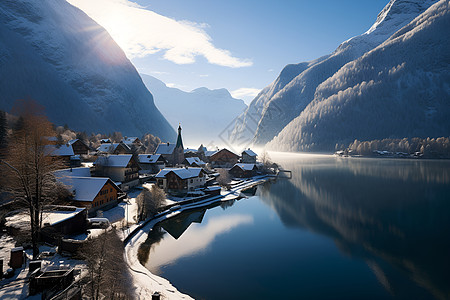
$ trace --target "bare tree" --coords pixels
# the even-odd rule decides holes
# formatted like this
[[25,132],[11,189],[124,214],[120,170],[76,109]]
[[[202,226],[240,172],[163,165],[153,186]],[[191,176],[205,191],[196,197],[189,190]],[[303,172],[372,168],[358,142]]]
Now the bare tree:
[[117,235],[116,231],[113,227],[112,231],[106,231],[98,237],[90,239],[80,250],[79,254],[86,262],[88,269],[88,276],[89,282],[85,287],[85,293],[91,299],[130,299],[127,283],[130,279],[127,272],[128,268],[124,259],[124,250],[123,243]]
[[224,186],[228,186],[231,181],[231,179],[229,173],[227,169],[219,168],[218,167],[217,172],[220,174],[216,181],[217,181],[219,185]]
[[138,205],[138,220],[144,220],[147,218],[152,216],[157,213],[157,210],[161,207],[165,200],[166,196],[163,190],[153,184],[150,190],[145,188],[138,196],[136,200]]
[[21,202],[27,207],[30,217],[31,233],[31,237],[33,249],[33,258],[36,258],[39,253],[38,244],[41,226],[41,219],[43,206],[57,197],[56,190],[60,190],[57,185],[53,172],[62,166],[60,161],[48,155],[48,138],[45,137],[55,136],[52,125],[43,114],[41,109],[33,101],[25,101],[19,106],[22,123],[13,133],[9,145],[9,150],[6,159],[2,161],[2,172],[7,178],[5,185],[8,192],[14,196],[15,200]]

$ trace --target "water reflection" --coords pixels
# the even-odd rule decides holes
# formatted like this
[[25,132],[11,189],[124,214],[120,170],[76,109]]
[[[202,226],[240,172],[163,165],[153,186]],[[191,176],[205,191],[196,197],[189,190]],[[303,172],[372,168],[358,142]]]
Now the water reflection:
[[[140,246],[139,257],[140,261],[152,272],[156,274],[160,274],[160,268],[174,263],[182,257],[192,256],[202,251],[205,251],[217,236],[226,233],[239,226],[253,223],[253,217],[250,215],[240,214],[224,215],[209,219],[207,223],[201,226],[192,226],[187,232],[186,229],[193,223],[201,223],[206,210],[197,210],[184,213],[179,216],[166,221],[162,222],[150,232],[146,241]],[[221,205],[224,210],[235,202],[228,202]],[[172,237],[167,237],[167,233]],[[178,245],[183,245],[182,249]]]
[[[275,210],[284,224],[290,227],[301,227],[331,237],[342,251],[350,256],[364,259],[385,288],[398,298],[428,298],[432,295],[439,299],[450,299],[450,257],[450,220],[448,216],[450,205],[450,163],[446,161],[377,160],[357,159],[338,159],[331,157],[308,158],[291,160],[287,168],[293,170],[293,179],[289,181],[280,181],[273,185],[267,185],[260,189],[261,199]],[[281,161],[283,157],[274,160]]]

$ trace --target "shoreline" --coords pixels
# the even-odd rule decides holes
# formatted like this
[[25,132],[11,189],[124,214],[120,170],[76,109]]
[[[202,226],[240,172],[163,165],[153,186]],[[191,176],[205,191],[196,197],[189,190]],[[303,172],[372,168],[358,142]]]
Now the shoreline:
[[194,299],[188,295],[180,292],[173,286],[169,280],[152,273],[141,264],[137,257],[137,252],[140,244],[144,242],[147,237],[146,233],[154,227],[158,223],[181,214],[183,212],[211,205],[220,202],[224,202],[237,199],[241,196],[241,192],[246,189],[271,181],[276,180],[277,175],[263,175],[253,177],[237,184],[227,191],[220,195],[216,196],[193,203],[187,204],[180,204],[175,210],[171,209],[166,210],[160,213],[138,225],[132,226],[123,238],[124,246],[124,258],[129,268],[133,282],[136,296],[141,299],[150,299],[153,293],[158,292],[162,295],[171,299]]

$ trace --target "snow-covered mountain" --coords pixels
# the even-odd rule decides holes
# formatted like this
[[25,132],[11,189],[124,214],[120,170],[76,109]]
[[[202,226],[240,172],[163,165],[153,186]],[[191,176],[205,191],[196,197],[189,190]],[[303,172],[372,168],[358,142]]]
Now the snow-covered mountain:
[[233,98],[230,94],[228,90],[224,89],[211,90],[206,88],[199,88],[190,92],[186,92],[176,88],[167,87],[166,84],[156,78],[149,75],[141,74],[143,81],[154,96],[155,104],[166,117],[171,125],[175,128],[181,123],[183,130],[183,138],[185,142],[190,145],[194,145],[202,143],[206,145],[213,144],[222,143],[222,139],[233,120],[243,112],[247,107],[244,101]]
[[164,139],[174,139],[175,131],[154,105],[153,99],[133,65],[126,57],[124,53],[105,30],[91,19],[82,11],[63,0],[2,0],[0,4],[0,109],[9,111],[16,99],[32,98],[45,106],[47,115],[52,122],[59,125],[67,124],[73,129],[91,132],[106,132],[120,131],[125,135],[140,135],[149,132]]
[[275,149],[292,151],[305,150],[333,150],[336,145],[346,145],[354,139],[365,140],[393,137],[431,137],[446,136],[450,134],[450,66],[450,0],[441,0],[394,34],[378,47],[342,67],[339,71],[319,85],[316,89],[313,101],[270,142],[269,146]]
[[346,64],[358,58],[379,45],[400,29],[426,10],[438,0],[391,0],[379,15],[373,26],[365,33],[343,42],[333,53],[309,62],[286,66],[279,76],[271,85],[267,87],[254,99],[245,113],[240,116],[231,136],[232,141],[252,139],[255,144],[264,144],[269,141],[281,131],[284,127],[301,113],[313,99],[318,86],[336,73]]

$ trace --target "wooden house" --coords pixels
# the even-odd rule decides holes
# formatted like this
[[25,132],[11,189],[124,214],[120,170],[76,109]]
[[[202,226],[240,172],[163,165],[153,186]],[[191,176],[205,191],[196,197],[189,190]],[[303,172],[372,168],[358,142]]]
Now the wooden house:
[[257,154],[254,152],[249,148],[248,149],[243,151],[241,154],[241,162],[244,163],[252,164],[256,164]]
[[205,171],[201,168],[167,168],[160,171],[156,176],[158,186],[163,189],[167,192],[172,192],[177,193],[190,191],[198,187],[205,185],[206,181],[206,175]]
[[91,215],[96,211],[100,209],[105,210],[109,209],[117,204],[121,190],[110,178],[65,176],[58,179],[67,186],[73,197],[73,205],[80,207],[85,207],[88,209],[88,213]]
[[53,157],[61,159],[64,164],[68,167],[72,166],[71,165],[71,159],[74,155],[74,153],[73,149],[71,145],[63,145],[59,146],[55,145],[46,145],[44,149],[44,154]]
[[140,140],[139,138],[135,137],[124,137],[120,142],[126,145],[130,148],[132,153],[145,153],[146,148]]
[[71,145],[74,153],[76,155],[88,155],[90,148],[82,141],[78,139],[75,139],[68,142],[68,145]]
[[230,175],[234,177],[241,178],[248,178],[257,175],[258,169],[258,168],[256,164],[252,164],[238,163],[233,166],[229,171]]
[[227,149],[224,148],[216,152],[209,157],[209,161],[213,167],[230,168],[237,163],[240,157],[236,154]]
[[141,173],[152,174],[157,174],[158,172],[166,167],[167,161],[162,155],[158,154],[139,154],[138,157],[139,165],[141,169]]
[[98,157],[94,163],[95,169],[95,176],[107,177],[118,184],[122,190],[126,190],[139,184],[139,173],[140,168],[137,160],[134,156],[130,154],[124,155],[116,155],[102,156]]
[[189,158],[185,158],[185,161],[184,159],[183,163],[185,166],[194,167],[205,167],[206,165],[207,164],[198,157],[187,157]]

